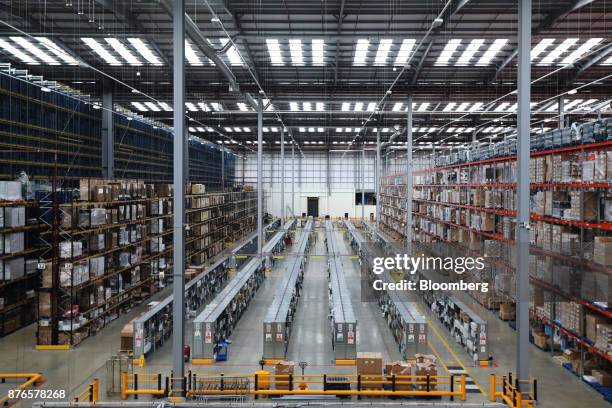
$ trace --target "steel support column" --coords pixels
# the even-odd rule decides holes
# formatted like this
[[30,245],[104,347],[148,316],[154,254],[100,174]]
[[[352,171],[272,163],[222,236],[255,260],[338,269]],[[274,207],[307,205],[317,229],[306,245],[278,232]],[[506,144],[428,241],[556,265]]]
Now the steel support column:
[[361,215],[362,221],[365,221],[365,140],[362,149],[362,154],[361,167],[361,204],[362,208]]
[[291,203],[292,213],[294,217],[296,216],[295,203],[295,142],[292,142],[291,157],[291,171],[292,175],[291,178],[292,182],[291,189]]
[[281,126],[281,136],[280,140],[281,148],[280,154],[281,156],[281,167],[280,171],[281,183],[281,217],[282,223],[284,226],[285,218],[285,161],[284,132],[284,128],[285,127]]
[[381,140],[380,142],[381,131],[380,126],[377,130],[377,135],[376,166],[376,175],[375,179],[376,193],[376,224],[378,229],[380,226],[380,222],[381,214],[380,210],[381,206],[381,185],[382,173],[381,150]]
[[263,184],[263,138],[262,134],[263,116],[263,102],[261,96],[259,96],[257,102],[257,135],[258,139],[257,150],[257,242],[258,240],[257,251],[258,256],[262,256],[263,238],[263,190],[262,192]]
[[108,90],[103,92],[102,109],[102,165],[103,177],[110,179],[114,177],[114,128],[113,105],[113,96],[112,91]]
[[184,0],[175,0],[173,4],[173,81],[174,129],[173,152],[173,206],[174,210],[173,223],[173,331],[172,353],[173,373],[172,390],[184,390],[177,396],[185,396],[184,366],[185,308],[184,300],[185,286],[184,276],[185,266],[185,185],[186,181],[185,166],[186,143],[185,120],[185,52],[184,48],[185,36],[185,11]]
[[222,145],[221,147],[221,191],[224,191],[225,189],[225,149]]
[[413,126],[413,116],[412,95],[409,94],[407,98],[407,124],[406,163],[406,246],[407,252],[410,256],[412,253],[412,240],[413,230],[412,232],[413,218],[412,212],[413,204],[413,180],[412,176],[413,164],[412,158],[413,140],[412,130]]
[[562,95],[558,97],[558,128],[561,129],[565,127],[565,115],[564,117],[565,112],[565,108],[564,104],[565,100],[564,95]]
[[530,103],[531,61],[530,63],[532,0],[519,0],[518,41],[519,45],[518,54],[518,76],[517,80],[518,92],[518,114],[517,121],[518,125],[517,166],[517,231],[516,241],[518,246],[516,263],[517,267],[516,286],[517,299],[516,306],[516,327],[518,339],[517,343],[516,366],[517,380],[529,380],[529,368],[528,363],[530,346],[529,341],[529,214],[530,177],[529,172],[530,148]]

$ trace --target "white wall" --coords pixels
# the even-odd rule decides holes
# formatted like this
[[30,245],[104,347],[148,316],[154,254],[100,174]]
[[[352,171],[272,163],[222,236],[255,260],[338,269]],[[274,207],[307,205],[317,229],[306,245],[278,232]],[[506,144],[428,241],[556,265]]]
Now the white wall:
[[[305,153],[305,157],[299,157],[296,150],[295,169],[295,214],[300,215],[307,212],[307,197],[319,197],[319,216],[343,217],[346,212],[351,217],[361,217],[362,207],[355,205],[355,191],[361,191],[363,185],[365,191],[374,191],[374,168],[375,154],[372,150],[366,152],[365,163],[362,167],[361,152],[348,152],[344,155],[340,152],[317,152]],[[281,169],[279,152],[265,152],[263,158],[263,185],[267,211],[278,217],[281,213]],[[256,157],[255,153],[249,153],[245,159],[237,156],[236,165],[236,183],[241,184],[244,179],[245,184],[256,186],[257,181],[256,164]],[[289,147],[286,151],[285,162],[285,205],[291,207],[292,164],[291,159],[291,151]],[[375,205],[365,205],[365,217],[369,219],[370,213],[375,214]],[[362,174],[365,176],[362,183]]]

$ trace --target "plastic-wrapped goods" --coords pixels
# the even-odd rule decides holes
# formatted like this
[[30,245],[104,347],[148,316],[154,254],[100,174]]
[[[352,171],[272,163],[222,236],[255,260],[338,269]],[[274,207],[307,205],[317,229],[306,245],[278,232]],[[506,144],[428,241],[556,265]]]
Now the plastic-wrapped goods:
[[65,259],[75,258],[82,255],[83,246],[81,241],[64,241],[60,243],[60,258]]
[[18,201],[23,199],[22,192],[22,186],[21,182],[15,181],[0,181],[0,200],[14,201]]
[[582,162],[582,181],[586,183],[589,183],[595,181],[595,161],[593,160],[586,160]]
[[105,235],[103,234],[94,234],[89,237],[89,247],[88,245],[89,250],[94,251],[100,251],[105,249]]
[[105,269],[105,258],[103,257],[97,257],[89,260],[90,264],[90,272],[92,277],[95,278],[104,275]]
[[4,280],[5,281],[16,279],[25,276],[25,263],[24,258],[20,257],[6,260],[0,260],[0,281]]
[[126,267],[130,266],[130,253],[128,252],[120,252],[119,255],[119,266],[123,268]]
[[0,208],[0,227],[14,227],[25,226],[25,207],[5,207],[4,209]]
[[0,238],[2,241],[2,245],[0,245],[0,253],[9,254],[15,254],[24,251],[24,232],[18,233],[8,233],[4,235],[0,234]]

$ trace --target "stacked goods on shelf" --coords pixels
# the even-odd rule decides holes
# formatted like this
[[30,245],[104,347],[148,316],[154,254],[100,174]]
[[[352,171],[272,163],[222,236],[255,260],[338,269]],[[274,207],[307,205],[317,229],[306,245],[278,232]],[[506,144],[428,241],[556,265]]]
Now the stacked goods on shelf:
[[257,214],[257,194],[253,191],[244,191],[240,192],[230,192],[230,205],[228,209],[228,215],[226,221],[228,239],[235,241],[246,234],[255,227]]
[[226,233],[226,225],[225,218],[226,214],[227,194],[221,193],[213,194],[205,192],[205,186],[202,184],[192,184],[187,199],[187,221],[189,225],[188,248],[190,256],[188,261],[194,264],[200,265],[223,250]]
[[381,378],[383,367],[382,358],[382,354],[378,352],[357,352],[356,359],[357,374],[361,376],[361,389],[382,389],[383,385]]
[[36,291],[40,274],[37,267],[40,250],[36,236],[41,227],[36,217],[34,201],[24,199],[21,182],[0,181],[0,337],[8,334],[31,323],[36,320]]
[[[612,293],[612,237],[612,119],[572,127],[570,134],[581,136],[570,139],[552,139],[541,146],[536,143],[530,159],[531,217],[529,268],[530,272],[533,327],[535,334],[543,333],[562,348],[576,346],[584,353],[596,355],[598,364],[608,364],[612,359],[607,352],[608,342],[605,338],[598,344],[593,331],[587,332],[584,321],[587,312],[605,319],[604,324],[610,323],[611,313],[608,308]],[[414,171],[414,244],[425,250],[440,249],[451,255],[461,253],[476,257],[484,257],[487,267],[474,276],[461,278],[490,282],[489,295],[475,297],[488,308],[501,307],[500,316],[513,321],[514,313],[516,249],[515,244],[516,156],[512,156],[512,149],[496,154],[493,146],[485,151],[473,149],[462,155],[458,154],[436,158],[436,167]],[[405,175],[397,174],[383,177],[381,222],[397,237],[404,236],[405,203]],[[539,337],[538,341],[543,345],[547,339]]]

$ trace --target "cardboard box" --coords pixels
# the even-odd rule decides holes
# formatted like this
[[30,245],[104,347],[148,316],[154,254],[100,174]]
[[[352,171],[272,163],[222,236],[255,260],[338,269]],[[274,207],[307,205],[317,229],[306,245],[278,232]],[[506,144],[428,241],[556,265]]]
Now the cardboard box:
[[600,264],[608,266],[612,264],[612,237],[599,236],[594,238],[594,244],[593,261]]
[[609,373],[603,370],[592,370],[591,372],[591,376],[595,378],[595,379],[600,385],[605,386],[607,387],[612,386],[612,374]]
[[543,332],[537,331],[532,331],[532,333],[534,340],[534,344],[538,347],[544,350],[547,350],[550,345],[550,337]]
[[275,378],[275,388],[279,390],[289,390],[289,380],[287,376],[290,374],[294,374],[295,367],[295,363],[292,361],[287,361],[283,360],[278,362],[275,366],[275,375],[280,376]]
[[356,360],[357,370],[357,374],[362,375],[362,388],[382,388],[382,383],[381,378],[383,365],[382,362],[382,354],[377,352],[358,352]]
[[409,390],[413,388],[413,383],[412,385],[413,378],[400,378],[403,376],[412,376],[413,365],[409,363],[402,361],[397,361],[393,362],[385,363],[385,369],[384,371],[387,376],[387,380],[391,380],[392,376],[396,376],[396,390]]
[[590,314],[585,315],[586,325],[586,337],[591,341],[595,342],[597,337],[597,324],[603,324],[607,321],[606,317],[600,315]]

